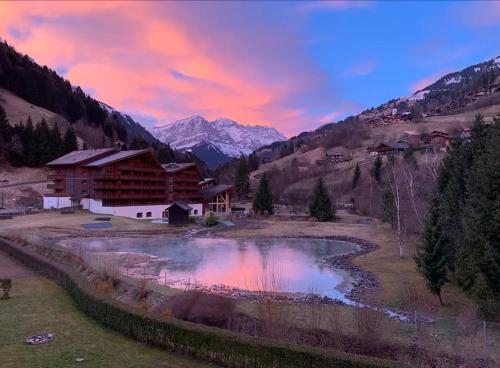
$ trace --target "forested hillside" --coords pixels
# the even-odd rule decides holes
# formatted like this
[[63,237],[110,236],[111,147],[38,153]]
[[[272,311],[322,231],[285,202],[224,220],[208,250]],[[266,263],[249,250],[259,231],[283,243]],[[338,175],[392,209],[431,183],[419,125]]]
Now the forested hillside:
[[[46,66],[40,66],[27,55],[22,55],[5,42],[0,42],[0,86],[14,95],[9,95],[26,102],[15,106],[25,110],[22,114],[28,117],[19,121],[8,121],[3,105],[8,103],[0,98],[0,154],[13,166],[39,167],[59,156],[76,149],[109,147],[118,144],[124,149],[153,148],[159,160],[164,163],[175,161],[191,161],[195,159],[190,153],[179,153],[156,139],[143,127],[130,117],[87,95],[78,87],[73,87],[71,83]],[[49,123],[43,116],[40,120],[32,120],[33,109],[39,107],[55,115]],[[199,162],[203,168],[203,163]]]

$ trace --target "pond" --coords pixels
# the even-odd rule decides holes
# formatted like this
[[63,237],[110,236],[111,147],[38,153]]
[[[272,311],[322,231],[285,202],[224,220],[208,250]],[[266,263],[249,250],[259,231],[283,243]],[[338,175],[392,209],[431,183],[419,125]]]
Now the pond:
[[215,285],[253,291],[271,291],[295,293],[313,293],[331,298],[345,301],[345,294],[349,291],[354,280],[347,272],[327,266],[324,261],[325,257],[349,253],[359,250],[358,244],[334,240],[294,238],[288,239],[277,238],[253,239],[195,238],[89,238],[65,240],[62,244],[75,250],[90,254],[103,254],[119,256],[121,263],[120,271],[136,277],[146,277],[155,279],[172,287],[184,289],[189,284],[200,285],[208,287]]

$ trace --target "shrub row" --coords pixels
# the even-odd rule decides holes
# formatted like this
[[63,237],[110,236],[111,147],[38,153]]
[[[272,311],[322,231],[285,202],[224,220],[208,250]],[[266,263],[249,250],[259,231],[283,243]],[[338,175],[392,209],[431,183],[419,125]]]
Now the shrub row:
[[54,280],[65,288],[80,309],[100,323],[127,336],[132,337],[139,341],[230,367],[302,368],[310,367],[381,368],[397,367],[394,363],[374,358],[367,358],[340,352],[334,352],[281,343],[252,337],[176,319],[167,319],[150,315],[97,293],[83,277],[67,266],[46,258],[28,249],[23,249],[10,242],[0,239],[0,249],[37,271]]

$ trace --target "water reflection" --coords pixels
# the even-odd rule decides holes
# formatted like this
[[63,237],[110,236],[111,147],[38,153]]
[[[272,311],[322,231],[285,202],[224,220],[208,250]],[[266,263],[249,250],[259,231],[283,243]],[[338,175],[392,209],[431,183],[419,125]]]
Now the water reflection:
[[323,266],[322,261],[325,257],[353,251],[357,249],[356,245],[347,242],[317,239],[247,239],[243,240],[214,238],[184,238],[176,239],[154,238],[145,239],[137,238],[88,238],[67,240],[64,245],[93,252],[111,252],[142,253],[167,259],[157,271],[160,280],[167,280],[172,287],[184,288],[187,282],[209,286],[214,285],[224,285],[253,291],[280,286],[280,291],[293,292],[312,292],[338,299],[344,299],[344,295],[350,285],[351,278],[344,272]]

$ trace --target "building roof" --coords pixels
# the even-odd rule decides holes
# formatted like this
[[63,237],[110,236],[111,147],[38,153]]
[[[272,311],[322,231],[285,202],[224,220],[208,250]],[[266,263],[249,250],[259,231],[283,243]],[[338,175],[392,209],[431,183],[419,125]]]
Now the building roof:
[[399,142],[382,142],[378,147],[384,146],[388,147],[392,149],[399,149],[403,150],[408,149],[408,144]]
[[151,154],[153,152],[149,149],[145,149],[141,150],[129,150],[116,152],[110,155],[97,160],[91,162],[84,167],[98,167],[113,163],[119,161],[140,155],[147,153]]
[[336,148],[331,148],[326,151],[326,155],[328,156],[332,156],[345,155],[346,153],[346,152],[343,148],[339,147],[334,147]]
[[213,178],[205,178],[198,183],[200,185],[202,185],[216,180]]
[[70,165],[74,165],[82,163],[88,161],[94,160],[113,153],[117,150],[113,148],[107,148],[105,149],[99,149],[85,150],[73,151],[46,164],[47,166]]
[[196,166],[196,164],[192,162],[193,163],[176,163],[162,164],[163,169],[168,173],[173,173],[192,167],[192,166]]
[[186,211],[188,211],[192,210],[192,207],[187,204],[180,202],[174,202],[169,208],[173,206],[177,206]]
[[203,199],[207,199],[212,197],[220,193],[222,193],[232,189],[234,187],[231,185],[226,185],[221,184],[212,186],[209,187],[201,190],[200,193]]

